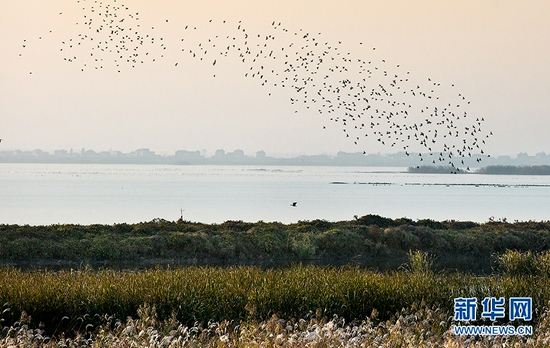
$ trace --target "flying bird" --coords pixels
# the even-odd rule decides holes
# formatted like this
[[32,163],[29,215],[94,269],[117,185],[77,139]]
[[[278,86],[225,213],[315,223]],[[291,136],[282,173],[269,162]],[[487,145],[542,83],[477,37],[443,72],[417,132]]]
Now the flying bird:
[[[468,165],[467,158],[480,162],[484,154],[485,139],[493,134],[482,131],[484,118],[470,116],[470,102],[464,93],[455,93],[455,83],[444,83],[433,77],[415,77],[414,73],[403,69],[403,64],[392,61],[392,57],[386,57],[375,47],[365,56],[358,56],[340,40],[332,41],[321,33],[308,32],[305,28],[292,29],[275,20],[261,32],[248,28],[242,20],[233,22],[224,20],[223,27],[211,19],[203,23],[204,31],[185,23],[176,41],[153,33],[166,28],[168,20],[146,28],[140,25],[139,13],[113,0],[101,2],[82,2],[82,20],[76,24],[79,30],[68,34],[59,44],[60,52],[64,52],[64,63],[78,65],[78,71],[96,70],[113,68],[120,72],[163,61],[165,51],[173,48],[178,60],[174,66],[186,59],[201,64],[203,60],[213,62],[209,69],[223,69],[224,65],[217,64],[218,60],[227,59],[232,60],[241,67],[244,78],[255,80],[269,97],[275,89],[282,89],[290,93],[289,103],[294,109],[294,114],[323,118],[343,130],[344,134],[365,154],[374,141],[381,146],[392,148],[399,146],[406,155],[417,153],[419,162],[432,155],[431,163],[448,161],[451,166]],[[34,42],[26,38],[22,44],[25,51]],[[37,35],[40,41],[51,36]],[[208,72],[214,77],[219,76],[218,72]],[[323,129],[331,127],[328,123]]]

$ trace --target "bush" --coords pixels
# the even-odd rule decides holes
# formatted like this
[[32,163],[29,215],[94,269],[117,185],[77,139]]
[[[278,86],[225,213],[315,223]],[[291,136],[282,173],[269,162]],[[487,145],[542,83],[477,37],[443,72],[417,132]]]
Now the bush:
[[496,257],[496,265],[498,270],[508,276],[530,276],[541,275],[548,276],[550,268],[550,252],[547,252],[540,254],[535,253],[531,251],[523,252],[512,250],[507,250],[506,252]]
[[334,228],[320,234],[317,239],[317,249],[331,256],[345,257],[346,256],[353,256],[359,254],[363,251],[364,238],[359,234],[347,229]]
[[378,215],[373,215],[369,214],[358,218],[355,220],[356,224],[369,226],[370,225],[377,225],[378,227],[385,228],[390,227],[398,225],[397,224],[394,220],[382,217]]
[[418,237],[413,233],[414,227],[412,227],[413,230],[407,228],[403,226],[404,227],[396,227],[386,228],[384,231],[385,239],[385,243],[389,248],[400,251],[404,251],[410,249],[418,249],[422,246]]

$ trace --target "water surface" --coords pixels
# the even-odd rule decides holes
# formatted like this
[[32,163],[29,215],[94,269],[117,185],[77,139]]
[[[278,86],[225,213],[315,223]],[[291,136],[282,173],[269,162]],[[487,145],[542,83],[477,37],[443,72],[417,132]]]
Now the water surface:
[[[160,218],[177,221],[183,208],[185,220],[209,223],[220,223],[227,220],[295,222],[299,220],[325,219],[330,221],[349,220],[356,215],[376,214],[391,218],[405,217],[415,219],[487,221],[491,216],[496,219],[505,218],[509,221],[547,220],[550,203],[550,176],[516,176],[432,174],[409,174],[402,168],[358,167],[218,166],[130,165],[74,164],[20,164],[2,163],[0,167],[0,223],[37,225],[63,223],[94,224],[132,223]],[[296,207],[290,206],[293,201],[298,202]]]

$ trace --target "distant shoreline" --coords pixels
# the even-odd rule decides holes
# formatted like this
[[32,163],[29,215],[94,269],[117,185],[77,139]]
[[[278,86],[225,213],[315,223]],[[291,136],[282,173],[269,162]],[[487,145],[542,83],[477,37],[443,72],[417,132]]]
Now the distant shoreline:
[[409,167],[407,171],[410,173],[421,173],[444,174],[450,173],[461,174],[476,174],[499,175],[550,175],[550,165],[528,165],[524,166],[502,165],[492,165],[470,171],[458,169],[453,167],[433,166]]
[[[98,152],[83,149],[79,151],[57,150],[51,153],[37,149],[32,151],[10,150],[0,150],[0,163],[41,163],[64,164],[155,164],[178,165],[254,165],[277,166],[336,166],[393,167],[414,168],[408,172],[434,172],[439,169],[443,173],[458,171],[457,168],[442,166],[420,166],[419,157],[407,152],[400,152],[388,154],[355,152],[348,152],[340,151],[334,156],[325,154],[311,155],[302,155],[290,158],[269,156],[263,151],[257,151],[253,156],[245,155],[244,151],[238,149],[232,152],[226,152],[222,149],[217,150],[214,154],[207,156],[206,152],[181,150],[175,151],[173,155],[159,155],[147,148],[143,148],[127,153],[119,151],[106,151]],[[550,166],[550,156],[541,151],[532,157],[522,152],[514,158],[507,156],[490,157],[486,155],[477,155],[466,158],[460,158],[460,171],[467,171],[476,172],[480,167],[505,166],[504,171],[510,173],[514,172],[511,167],[539,166]],[[507,174],[500,172],[491,172],[491,174]],[[436,153],[425,153],[427,157]]]
[[[475,168],[470,170],[457,168],[448,166],[415,166],[393,165],[390,163],[379,164],[351,163],[340,162],[336,160],[324,163],[325,162],[316,163],[305,160],[297,161],[297,158],[274,158],[269,161],[252,161],[246,162],[242,161],[237,163],[212,161],[206,160],[199,163],[163,161],[151,161],[147,159],[107,160],[103,159],[89,159],[79,158],[64,160],[60,160],[56,158],[41,159],[17,159],[0,157],[0,164],[65,164],[138,165],[171,165],[178,166],[209,165],[248,166],[252,165],[261,166],[294,166],[313,167],[317,166],[338,167],[380,167],[405,168],[401,173],[418,174],[475,174],[498,175],[550,175],[550,165],[491,165],[479,168]],[[351,184],[347,182],[331,182],[331,184]],[[373,183],[353,182],[353,184],[373,184]],[[376,171],[372,173],[386,173],[389,171]],[[390,183],[374,183],[375,184],[392,184]]]

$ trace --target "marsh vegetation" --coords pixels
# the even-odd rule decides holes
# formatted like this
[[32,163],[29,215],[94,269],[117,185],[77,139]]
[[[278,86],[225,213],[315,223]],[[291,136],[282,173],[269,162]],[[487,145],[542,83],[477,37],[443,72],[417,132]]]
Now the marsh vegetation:
[[[278,269],[261,269],[257,267],[195,267],[117,271],[109,269],[95,270],[88,268],[53,272],[46,270],[25,271],[13,268],[0,269],[0,299],[4,304],[0,323],[3,343],[28,340],[37,344],[45,340],[80,345],[74,340],[82,340],[97,346],[107,346],[116,341],[123,345],[148,340],[160,345],[167,340],[177,346],[192,341],[203,346],[223,346],[230,341],[235,345],[248,346],[254,342],[283,342],[288,346],[305,346],[313,342],[324,342],[329,345],[346,337],[358,344],[368,342],[404,342],[411,346],[420,342],[441,344],[451,342],[452,311],[453,299],[457,297],[495,297],[528,296],[533,298],[533,325],[540,328],[548,326],[547,314],[550,297],[550,276],[543,269],[549,269],[549,253],[528,253],[508,252],[498,256],[494,275],[481,277],[470,274],[437,272],[432,271],[433,257],[426,252],[409,252],[409,261],[400,270],[382,273],[350,266],[337,268],[299,265]],[[537,337],[548,339],[546,331],[536,332]],[[529,338],[507,337],[508,341]]]
[[[434,345],[456,347],[475,342],[480,346],[517,343],[544,347],[549,340],[548,307],[550,299],[550,280],[549,223],[492,221],[482,224],[467,222],[399,219],[395,220],[369,215],[343,222],[303,221],[295,224],[231,221],[216,225],[158,220],[137,224],[103,225],[1,226],[0,254],[5,264],[26,261],[26,267],[3,266],[0,270],[0,346],[190,346],[216,347],[285,346],[289,347],[326,346],[397,345],[407,347]],[[461,337],[452,335],[454,297],[499,297],[528,296],[533,299],[533,336]],[[165,260],[187,258],[214,260],[217,255],[227,261],[223,267],[208,265],[201,266],[105,267],[84,266],[88,260],[108,260],[114,264],[126,260]],[[439,260],[449,255],[470,255],[470,261],[488,255],[489,271],[479,274],[450,267],[442,269]],[[357,265],[354,261],[366,257],[404,258],[400,267],[382,271]],[[349,263],[345,266],[306,264],[299,260],[332,258]],[[290,266],[267,267],[258,261],[271,258],[275,260],[292,259],[298,261]],[[35,266],[45,259],[61,261],[57,267]],[[253,265],[239,265],[239,260],[249,260]],[[505,318],[497,320],[497,324],[508,325]],[[492,324],[478,319],[480,325]]]
[[241,265],[278,267],[287,266],[293,263],[332,265],[354,264],[381,270],[394,269],[406,261],[409,250],[420,250],[436,255],[435,265],[436,269],[454,269],[479,273],[491,273],[492,257],[507,250],[542,252],[550,248],[550,222],[510,222],[492,219],[484,224],[461,221],[436,221],[428,219],[414,221],[406,218],[390,219],[374,215],[367,215],[348,221],[331,222],[324,220],[300,221],[296,223],[227,221],[220,224],[207,224],[185,221],[172,222],[160,219],[135,224],[93,225],[59,225],[39,226],[17,225],[0,225],[0,264],[18,266],[46,266],[50,268],[77,268],[81,265],[88,265],[119,268],[144,268],[156,265],[183,265],[224,266]]

